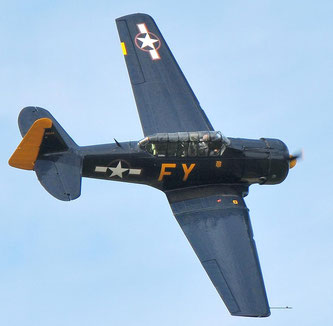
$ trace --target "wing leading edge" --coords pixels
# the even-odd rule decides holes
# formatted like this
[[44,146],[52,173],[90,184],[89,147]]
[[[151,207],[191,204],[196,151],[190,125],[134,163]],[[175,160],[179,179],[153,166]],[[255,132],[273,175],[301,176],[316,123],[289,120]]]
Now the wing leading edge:
[[260,266],[248,211],[242,196],[239,192],[230,191],[223,189],[205,194],[205,188],[200,188],[196,193],[184,196],[185,189],[167,193],[173,213],[204,268],[225,304],[232,315],[252,317],[266,317],[270,315],[270,311]]
[[145,136],[156,133],[171,132],[214,130],[205,113],[201,108],[198,101],[153,19],[149,16],[145,14],[134,14],[118,18],[116,21],[122,48],[138,110],[143,130]]

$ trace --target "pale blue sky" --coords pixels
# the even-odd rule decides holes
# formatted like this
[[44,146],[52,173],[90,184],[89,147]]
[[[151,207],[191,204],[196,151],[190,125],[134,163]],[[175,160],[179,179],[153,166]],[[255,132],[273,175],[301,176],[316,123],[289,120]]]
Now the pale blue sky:
[[[0,1],[0,53],[1,189],[2,205],[0,223],[0,325],[20,326],[53,325],[301,325],[328,325],[332,323],[333,263],[332,247],[333,213],[331,202],[332,169],[333,35],[333,1],[258,1],[92,1],[14,1]],[[253,138],[268,137],[283,139],[292,153],[303,147],[306,159],[292,170],[284,183],[276,186],[253,186],[247,199],[270,304],[294,306],[292,311],[273,311],[268,319],[254,319],[231,317],[208,278],[173,216],[163,193],[145,186],[84,179],[81,198],[69,203],[57,201],[40,186],[34,173],[10,168],[6,162],[21,138],[17,125],[18,112],[25,106],[34,105],[49,109],[78,144],[83,145],[111,142],[115,136],[120,141],[141,139],[142,133],[114,21],[118,16],[142,11],[153,16],[214,127],[228,136]]]

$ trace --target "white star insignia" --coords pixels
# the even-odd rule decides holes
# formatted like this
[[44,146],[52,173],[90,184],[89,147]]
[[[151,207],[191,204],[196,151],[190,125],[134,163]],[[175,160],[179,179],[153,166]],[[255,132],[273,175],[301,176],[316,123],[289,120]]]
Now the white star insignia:
[[121,178],[123,178],[122,174],[130,169],[126,168],[122,168],[121,163],[121,161],[119,161],[117,167],[110,167],[108,168],[112,171],[112,175],[111,173],[110,177],[119,176]]
[[[109,175],[107,176],[109,177],[120,176],[118,177],[123,178],[123,173],[128,172],[129,175],[140,175],[142,170],[143,169],[124,168],[123,168],[121,164],[121,159],[119,162],[118,160],[118,164],[116,167],[106,166],[96,166],[95,168],[95,172],[107,173],[105,172],[109,171],[113,172]],[[127,164],[125,163],[125,165],[129,165]]]
[[142,42],[141,49],[142,49],[148,46],[152,49],[155,49],[154,43],[159,42],[159,40],[150,38],[150,37],[149,33],[146,33],[146,36],[143,38],[137,38]]

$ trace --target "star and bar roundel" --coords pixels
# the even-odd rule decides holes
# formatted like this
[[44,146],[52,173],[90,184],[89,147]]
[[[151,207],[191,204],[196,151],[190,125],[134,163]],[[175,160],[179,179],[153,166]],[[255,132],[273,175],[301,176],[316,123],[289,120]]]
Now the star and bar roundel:
[[161,42],[160,40],[154,33],[150,32],[144,23],[140,23],[142,24],[137,24],[137,25],[139,32],[135,37],[134,41],[136,46],[141,50],[149,53],[152,59],[153,60],[157,60],[161,59],[158,51],[161,46]]
[[112,162],[107,166],[96,166],[95,168],[95,172],[107,173],[105,174],[110,178],[114,177],[118,177],[122,179],[124,176],[131,175],[140,175],[141,173],[141,169],[136,169],[130,168],[129,164],[126,161],[122,160],[117,160]]

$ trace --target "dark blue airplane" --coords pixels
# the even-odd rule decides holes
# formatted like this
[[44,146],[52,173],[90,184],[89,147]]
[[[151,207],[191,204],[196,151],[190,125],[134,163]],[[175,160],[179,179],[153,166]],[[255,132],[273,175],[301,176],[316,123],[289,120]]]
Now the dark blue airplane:
[[256,317],[266,317],[270,315],[269,307],[248,212],[244,199],[251,184],[277,184],[282,182],[296,162],[298,155],[291,156],[286,146],[281,140],[264,138],[257,140],[230,138],[215,130],[205,114],[153,19],[145,14],[133,14],[116,19],[121,43],[145,138],[139,141],[134,141],[82,147],[75,143],[48,111],[38,107],[26,107],[20,113],[18,123],[23,139],[9,161],[10,166],[35,171],[40,182],[49,193],[58,199],[68,201],[80,197],[82,177],[146,184],[161,190],[165,193],[177,220],[211,280],[232,315]]

